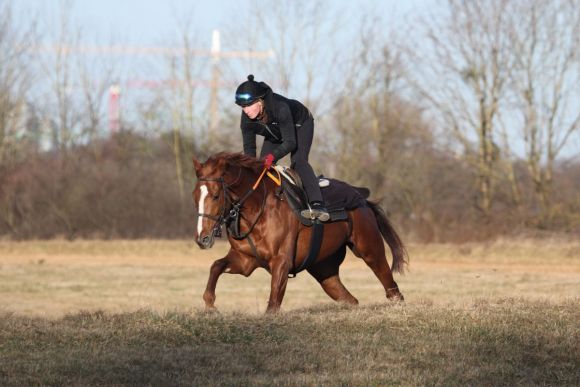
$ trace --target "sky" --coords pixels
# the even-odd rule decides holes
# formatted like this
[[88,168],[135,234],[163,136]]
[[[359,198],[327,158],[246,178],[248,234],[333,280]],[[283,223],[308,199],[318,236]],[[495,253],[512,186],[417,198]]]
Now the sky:
[[[58,32],[62,9],[67,10],[72,25],[80,28],[81,44],[102,46],[119,45],[133,47],[157,47],[177,45],[186,20],[192,24],[190,30],[195,36],[196,48],[202,50],[211,49],[213,30],[221,30],[221,47],[223,51],[241,49],[232,46],[232,42],[228,40],[227,33],[238,27],[236,23],[240,24],[247,23],[236,17],[247,12],[257,2],[252,0],[217,0],[207,1],[183,0],[4,0],[12,3],[17,15],[25,22],[36,18],[39,22],[40,37],[47,46],[58,42]],[[359,11],[363,13],[370,9],[374,15],[379,15],[391,24],[407,15],[411,16],[428,9],[435,0],[321,0],[328,8],[330,16],[333,12],[339,12],[350,16],[351,23],[347,21],[339,33],[356,36],[359,28],[354,15]],[[148,75],[134,75],[143,78],[155,77],[155,69],[144,70],[154,58],[150,55],[146,57],[127,59],[132,73],[148,71]],[[278,0],[263,0],[264,6],[276,6]],[[276,50],[276,47],[255,47],[256,50]],[[239,25],[241,31],[248,28],[259,28],[259,26]],[[334,35],[331,39],[338,40]]]
[[[212,32],[217,29],[221,31],[221,46],[223,51],[240,49],[240,47],[232,47],[232,42],[228,41],[227,33],[239,27],[241,32],[249,28],[261,28],[253,25],[240,25],[245,23],[239,15],[246,15],[248,10],[258,2],[251,0],[218,0],[206,1],[184,0],[4,0],[11,2],[17,16],[22,18],[25,22],[36,18],[39,22],[40,36],[46,46],[59,42],[58,32],[63,9],[67,11],[72,25],[80,28],[81,44],[91,46],[110,46],[111,44],[132,47],[159,47],[177,45],[183,29],[183,24],[186,19],[192,23],[191,28],[200,50],[210,50],[212,42]],[[339,32],[349,36],[357,36],[359,27],[355,16],[357,12],[366,13],[371,9],[373,15],[379,15],[391,24],[407,15],[415,15],[423,10],[427,10],[434,0],[321,0],[324,5],[328,7],[328,15],[338,12],[349,17]],[[120,81],[146,81],[166,78],[167,63],[162,55],[128,55],[121,56]],[[243,80],[249,71],[254,72],[255,62],[243,69],[234,62],[233,78]],[[263,6],[276,6],[281,0],[262,0]],[[201,78],[205,81],[211,77],[211,69],[207,68]],[[254,47],[258,51],[275,50],[278,47]],[[125,88],[124,94],[126,99],[132,91]],[[269,80],[270,84],[275,87],[276,80]],[[232,97],[223,93],[222,99]],[[333,36],[329,38],[338,41],[339,37]],[[228,85],[229,90],[236,85]],[[289,96],[297,99],[301,96]]]
[[[223,29],[236,22],[231,16],[247,10],[254,2],[250,0],[220,0],[206,1],[184,0],[18,0],[12,0],[14,6],[27,17],[37,15],[46,23],[54,23],[58,20],[60,4],[70,4],[68,8],[76,22],[83,26],[83,35],[94,37],[104,42],[109,41],[110,36],[114,36],[115,40],[130,45],[156,45],[166,36],[175,34],[177,20],[194,12],[195,29],[206,37],[210,46],[212,29]],[[343,9],[347,12],[352,12],[359,8],[372,8],[377,14],[396,15],[420,12],[429,8],[434,0],[359,0],[355,1],[337,0],[326,0],[329,10]],[[276,4],[276,0],[263,2],[268,5]]]

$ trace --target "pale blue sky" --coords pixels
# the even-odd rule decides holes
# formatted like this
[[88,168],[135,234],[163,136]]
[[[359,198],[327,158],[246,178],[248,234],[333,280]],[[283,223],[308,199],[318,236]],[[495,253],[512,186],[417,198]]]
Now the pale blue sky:
[[[41,40],[46,44],[57,43],[61,12],[67,10],[71,26],[81,29],[81,45],[118,45],[144,47],[170,46],[179,44],[185,20],[191,20],[190,30],[195,36],[195,48],[208,51],[211,46],[212,30],[217,29],[222,32],[221,46],[224,51],[249,48],[232,46],[233,42],[228,41],[227,31],[231,31],[260,28],[255,25],[248,25],[252,20],[247,18],[249,8],[257,3],[253,0],[223,0],[203,1],[180,0],[6,0],[12,3],[17,14],[25,22],[37,18]],[[360,21],[357,13],[379,17],[385,25],[391,26],[396,23],[413,25],[405,20],[430,9],[435,0],[321,0],[322,5],[328,7],[328,13],[322,15],[328,19],[336,13],[346,16],[338,33],[328,36],[329,44],[341,42],[346,54],[355,42],[340,39],[340,35],[355,37],[359,35]],[[166,73],[158,62],[163,59],[161,55],[129,56],[119,61],[122,65],[118,67],[119,81],[166,78]],[[244,79],[248,71],[260,73],[258,69],[236,68],[233,79]],[[262,0],[261,5],[271,7],[281,4],[281,0]],[[280,47],[267,46],[253,49],[278,51]],[[209,67],[199,78],[208,80],[211,76]],[[273,87],[277,81],[269,79]],[[229,94],[224,96],[229,103]]]
[[[83,27],[83,36],[88,39],[106,42],[113,36],[115,41],[131,45],[158,45],[166,37],[176,34],[176,21],[190,14],[194,14],[195,28],[202,35],[208,36],[208,45],[211,40],[211,30],[216,29],[224,29],[236,22],[232,16],[247,10],[252,4],[252,0],[222,0],[204,1],[182,0],[25,0],[12,0],[14,7],[25,17],[38,16],[42,22],[50,25],[57,22],[62,4],[69,4],[73,21]],[[356,1],[338,0],[327,0],[329,11],[342,9],[346,12],[353,13],[360,9],[372,9],[375,15],[383,15],[388,20],[392,17],[399,18],[420,13],[432,7],[435,0],[360,0]],[[269,7],[277,2],[264,0]]]
[[[191,21],[188,33],[192,34],[194,49],[210,50],[212,40],[212,31],[216,29],[221,32],[221,50],[246,50],[250,47],[237,47],[231,38],[232,31],[240,30],[242,37],[245,29],[256,29],[260,26],[249,25],[248,11],[258,3],[265,7],[274,7],[287,0],[202,0],[3,0],[12,4],[18,17],[22,18],[24,26],[34,19],[38,20],[39,35],[44,44],[57,43],[61,14],[66,9],[72,29],[80,27],[81,45],[92,45],[107,46],[111,44],[136,47],[178,46],[183,33],[185,21]],[[329,9],[323,16],[329,21],[337,12],[343,21],[338,33],[328,36],[328,44],[344,47],[345,55],[350,52],[349,47],[355,48],[360,31],[360,14],[371,15],[381,20],[387,35],[391,26],[399,25],[406,31],[416,31],[420,25],[415,24],[416,18],[432,11],[437,0],[321,0],[321,4]],[[119,78],[156,78],[161,72],[154,62],[164,58],[160,55],[134,56],[118,61]],[[255,70],[237,68],[233,78],[244,78],[246,72]],[[282,48],[268,46],[252,47],[259,51],[272,50],[277,52]]]
[[[221,45],[223,50],[247,49],[249,47],[236,47],[228,40],[227,32],[239,28],[242,34],[246,28],[259,28],[248,24],[248,19],[238,15],[247,15],[248,8],[257,2],[252,0],[222,0],[204,1],[180,0],[6,0],[12,3],[19,17],[31,20],[37,17],[41,39],[47,44],[58,42],[59,22],[63,8],[68,11],[71,25],[81,29],[81,44],[90,45],[116,45],[146,47],[170,46],[179,44],[185,20],[191,20],[190,32],[195,35],[196,49],[209,50],[211,46],[212,32],[215,28],[222,32]],[[322,4],[328,7],[327,18],[337,12],[348,16],[346,23],[340,29],[344,36],[359,36],[360,21],[356,13],[368,14],[381,18],[388,26],[397,23],[408,27],[413,23],[405,21],[431,9],[435,0],[322,0]],[[123,61],[130,70],[132,77],[154,77],[159,71],[147,68],[153,65],[154,57],[149,55],[146,57],[132,57],[130,61]],[[335,42],[341,41],[347,51],[349,43],[343,43],[339,36],[333,35],[327,38]],[[281,3],[275,0],[263,0],[264,6],[274,6]],[[257,50],[272,50],[277,51],[280,47],[253,47]]]

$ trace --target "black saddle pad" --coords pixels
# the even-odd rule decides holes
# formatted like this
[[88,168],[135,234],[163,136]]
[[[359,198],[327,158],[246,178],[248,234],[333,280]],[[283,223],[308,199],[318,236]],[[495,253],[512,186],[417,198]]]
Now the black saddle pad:
[[[330,214],[330,218],[329,222],[340,221],[344,221],[348,219],[346,211],[366,206],[366,200],[371,192],[366,188],[352,186],[338,179],[324,178],[329,181],[329,186],[321,187],[321,191],[325,205]],[[287,200],[296,215],[302,223],[308,226],[312,224],[311,220],[301,217],[300,212],[307,207],[306,195],[303,188],[293,184],[284,179],[282,185],[282,189]]]
[[346,210],[350,210],[365,206],[366,206],[366,200],[371,192],[367,188],[355,187],[347,183],[337,179],[327,179],[331,183],[325,187],[321,187],[321,190],[324,201],[328,209],[338,208],[342,208]]

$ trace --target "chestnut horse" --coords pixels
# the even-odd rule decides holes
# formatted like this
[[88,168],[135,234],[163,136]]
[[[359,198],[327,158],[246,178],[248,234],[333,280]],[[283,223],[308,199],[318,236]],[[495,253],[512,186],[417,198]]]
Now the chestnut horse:
[[[208,282],[203,297],[207,309],[213,309],[216,297],[215,290],[218,279],[222,273],[241,274],[247,277],[257,268],[265,268],[271,275],[271,290],[266,312],[274,312],[280,309],[290,273],[305,260],[309,253],[312,227],[303,226],[285,200],[281,200],[276,191],[277,186],[271,179],[264,176],[263,164],[255,158],[239,154],[220,153],[211,157],[203,164],[193,158],[197,179],[193,195],[194,202],[197,206],[198,216],[195,239],[201,249],[212,248],[216,236],[221,235],[221,226],[231,222],[233,218],[239,218],[239,231],[234,234],[228,230],[230,249],[226,256],[215,261],[211,267]],[[339,267],[344,259],[347,246],[370,267],[385,289],[387,299],[403,300],[386,258],[383,238],[387,243],[393,256],[392,271],[403,273],[407,255],[403,244],[382,210],[377,204],[366,200],[367,205],[348,212],[348,221],[325,223],[323,237],[318,255],[306,269],[320,284],[325,292],[334,300],[357,305],[359,301],[344,287],[339,276]]]

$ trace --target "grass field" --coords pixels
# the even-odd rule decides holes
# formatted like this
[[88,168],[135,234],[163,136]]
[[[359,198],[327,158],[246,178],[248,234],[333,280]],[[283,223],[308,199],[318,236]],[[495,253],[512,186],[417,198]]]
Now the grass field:
[[427,385],[579,385],[580,377],[580,242],[561,240],[502,240],[487,244],[409,246],[411,263],[408,275],[395,277],[407,301],[403,304],[389,304],[378,281],[361,261],[349,254],[340,272],[344,283],[362,305],[356,309],[335,305],[306,273],[290,280],[280,316],[263,316],[269,292],[269,275],[261,269],[248,278],[224,274],[218,283],[216,304],[222,314],[204,314],[202,296],[211,262],[223,256],[227,247],[220,243],[210,251],[201,251],[189,241],[67,241],[0,242],[0,385],[63,384],[122,384],[129,385],[224,384]]

